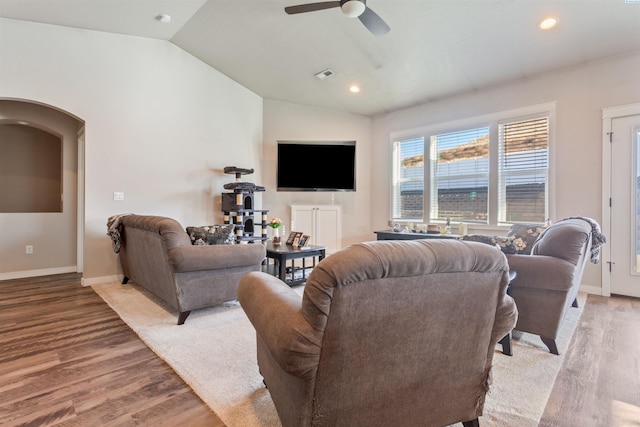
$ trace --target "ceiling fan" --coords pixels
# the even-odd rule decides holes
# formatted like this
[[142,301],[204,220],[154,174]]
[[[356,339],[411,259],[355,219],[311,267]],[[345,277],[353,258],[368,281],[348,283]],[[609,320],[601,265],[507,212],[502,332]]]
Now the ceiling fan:
[[340,0],[336,1],[328,1],[303,4],[285,7],[286,14],[296,14],[316,11],[339,7],[345,16],[353,18],[357,17],[372,34],[376,36],[380,36],[389,32],[390,28],[373,10],[366,6],[366,0]]

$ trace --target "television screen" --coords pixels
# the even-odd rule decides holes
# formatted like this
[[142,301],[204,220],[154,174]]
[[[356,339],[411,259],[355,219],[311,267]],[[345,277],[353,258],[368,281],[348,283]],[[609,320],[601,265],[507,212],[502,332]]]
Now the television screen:
[[356,141],[327,142],[305,141],[278,141],[277,157],[277,191],[356,191]]

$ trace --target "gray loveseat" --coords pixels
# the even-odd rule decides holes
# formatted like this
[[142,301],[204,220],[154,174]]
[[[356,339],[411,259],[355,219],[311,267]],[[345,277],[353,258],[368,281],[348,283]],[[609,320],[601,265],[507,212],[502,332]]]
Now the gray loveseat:
[[281,281],[265,273],[250,273],[242,279],[238,292],[239,301],[256,330],[258,364],[283,426],[436,426],[464,422],[464,426],[477,426],[489,385],[490,372],[496,344],[515,324],[517,312],[514,302],[506,293],[508,282],[508,267],[505,256],[497,249],[480,243],[451,240],[415,240],[411,241],[379,241],[355,244],[324,259],[314,268],[307,281],[302,297]]
[[124,276],[123,285],[130,280],[143,287],[165,302],[170,308],[178,312],[178,325],[183,324],[191,310],[217,305],[237,298],[237,289],[240,279],[249,272],[260,270],[266,253],[263,244],[241,244],[200,246],[192,245],[191,240],[185,229],[174,219],[159,216],[125,215],[120,218],[120,242],[119,255]]

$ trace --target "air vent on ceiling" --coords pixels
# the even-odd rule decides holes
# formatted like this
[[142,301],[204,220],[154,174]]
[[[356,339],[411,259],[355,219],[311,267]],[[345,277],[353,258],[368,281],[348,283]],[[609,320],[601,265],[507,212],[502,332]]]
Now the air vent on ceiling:
[[323,80],[333,75],[335,73],[331,70],[329,69],[325,69],[327,70],[324,70],[315,74],[315,77],[321,80]]

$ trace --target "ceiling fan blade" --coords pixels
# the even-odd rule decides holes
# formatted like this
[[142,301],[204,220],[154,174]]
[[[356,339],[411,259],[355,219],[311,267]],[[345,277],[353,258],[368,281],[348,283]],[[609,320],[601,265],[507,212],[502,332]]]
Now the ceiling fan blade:
[[336,7],[340,7],[340,1],[327,1],[325,2],[320,2],[304,4],[297,5],[285,7],[285,12],[288,14],[296,14],[310,12],[332,8]]
[[358,18],[362,23],[372,34],[376,36],[380,36],[385,34],[390,31],[390,27],[372,10],[367,6],[365,10]]

